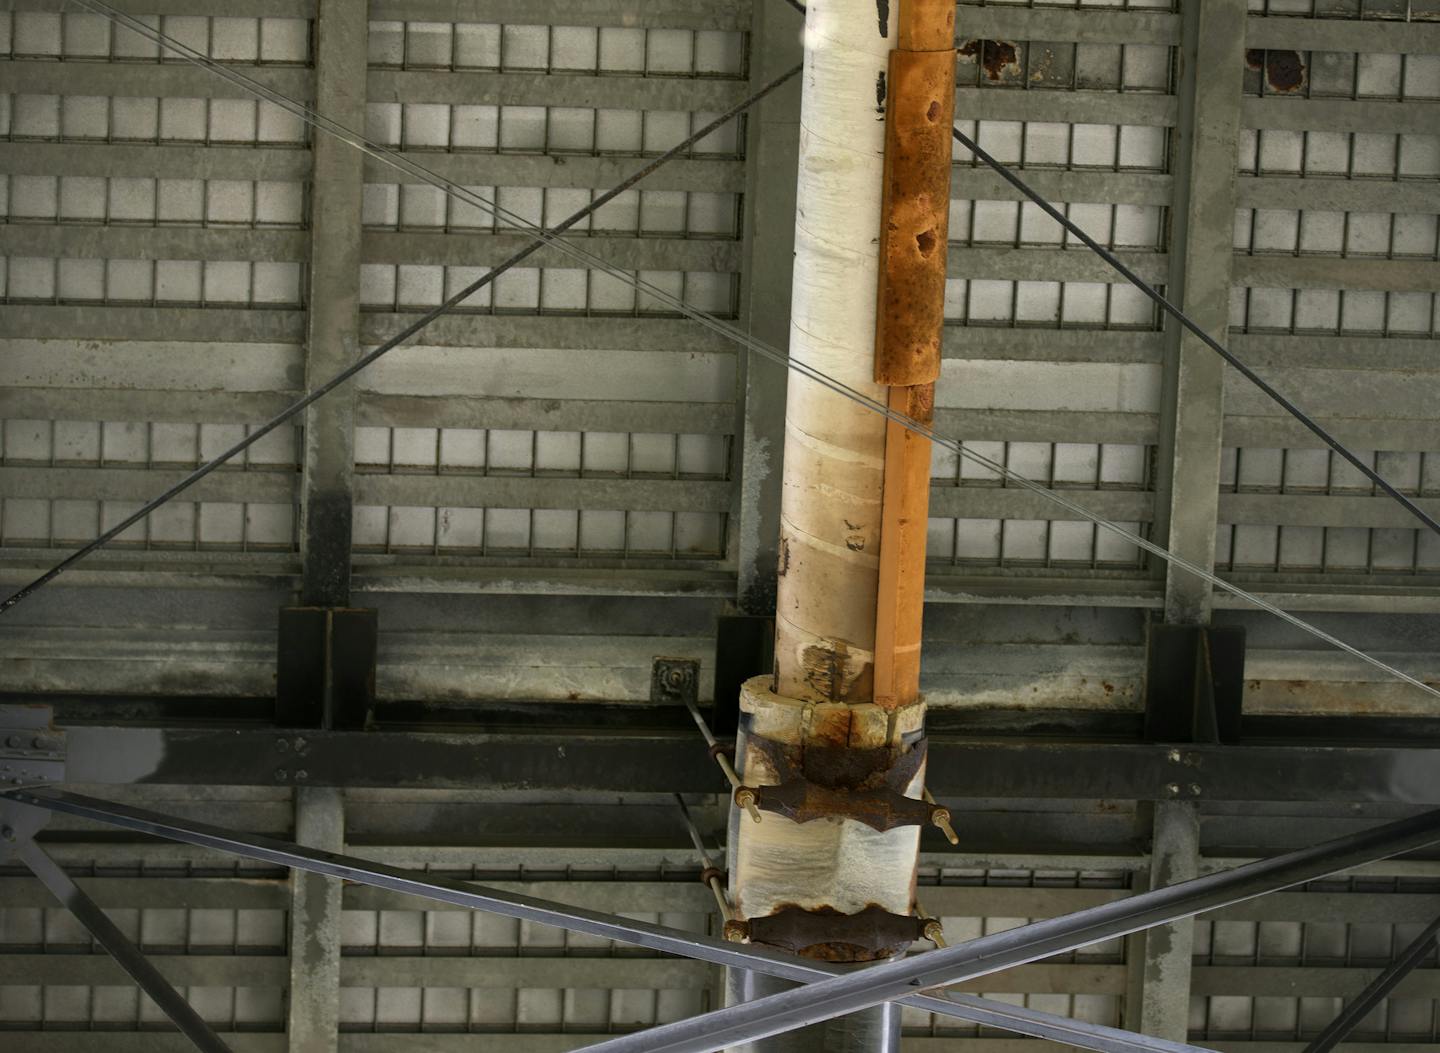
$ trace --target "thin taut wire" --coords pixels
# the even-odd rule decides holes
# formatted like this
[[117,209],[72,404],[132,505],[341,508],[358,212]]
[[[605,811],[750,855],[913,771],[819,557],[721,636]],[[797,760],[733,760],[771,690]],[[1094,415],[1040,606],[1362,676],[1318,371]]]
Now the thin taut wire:
[[[75,0],[80,4],[163,44],[189,60],[296,114],[312,126],[325,130],[387,164],[409,171],[450,194],[506,219],[564,253],[584,261],[749,350],[802,375],[913,432],[1044,497],[1134,545],[1271,614],[1387,674],[1440,699],[1440,690],[1358,649],[1327,632],[1141,536],[954,440],[937,435],[932,428],[866,395],[697,308],[661,288],[617,268],[584,249],[455,184],[278,93],[216,63],[98,0]],[[100,545],[93,543],[60,566],[54,573]],[[1082,231],[1078,233],[1098,251],[1104,252]],[[244,444],[220,456],[220,461],[243,448]],[[9,607],[18,595],[0,605],[0,613]],[[1002,165],[1002,174],[1019,183]],[[1067,226],[1070,221],[1052,212]]]
[[[324,383],[301,397],[230,447],[202,465],[130,515],[74,552],[0,603],[0,613],[9,610],[70,567],[115,538],[291,418],[345,382],[547,244],[547,238],[538,238],[413,322]],[[551,237],[564,232],[664,165],[797,75],[802,69],[799,65],[780,75],[648,163],[546,232]]]
[[1106,262],[1112,268],[1170,315],[1317,437],[1434,532],[1440,535],[1440,523],[1432,517],[1345,446],[1328,431],[1192,320],[1184,311],[1147,283],[1046,199],[957,128],[952,128],[953,138],[992,169]]

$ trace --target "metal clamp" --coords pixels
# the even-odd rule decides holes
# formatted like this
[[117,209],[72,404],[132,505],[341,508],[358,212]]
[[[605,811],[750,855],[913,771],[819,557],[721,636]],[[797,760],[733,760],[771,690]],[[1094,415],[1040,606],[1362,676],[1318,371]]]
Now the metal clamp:
[[748,747],[762,751],[781,779],[777,784],[737,789],[736,804],[754,804],[759,810],[773,812],[800,824],[824,818],[849,818],[882,832],[902,826],[935,825],[951,835],[949,810],[931,800],[915,800],[903,792],[914,780],[926,757],[926,742],[922,739],[903,752],[889,748],[859,749],[813,746],[805,747],[797,763],[788,747],[756,737],[751,739]]

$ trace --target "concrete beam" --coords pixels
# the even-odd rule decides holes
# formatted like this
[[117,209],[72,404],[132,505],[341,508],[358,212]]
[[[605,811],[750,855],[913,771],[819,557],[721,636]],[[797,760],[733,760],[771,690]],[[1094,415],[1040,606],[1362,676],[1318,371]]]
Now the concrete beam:
[[[309,302],[305,366],[306,388],[315,388],[355,360],[360,352],[360,312],[362,153],[331,136],[318,134],[313,145]],[[349,383],[312,406],[305,412],[303,489],[301,503],[302,603],[323,606],[348,606],[353,502],[354,385]],[[320,0],[315,30],[315,97],[318,110],[348,128],[364,127],[368,18],[367,0]]]
[[[1240,123],[1243,41],[1235,29],[1247,16],[1244,0],[1218,0],[1214,4],[1192,5],[1184,13],[1181,67],[1184,72],[1177,97],[1180,119],[1174,134],[1176,197],[1172,206],[1171,271],[1165,287],[1202,329],[1224,340],[1228,326],[1236,184],[1235,163]],[[1224,380],[1224,362],[1192,334],[1167,320],[1155,534],[1171,551],[1207,568],[1213,564],[1216,534]],[[1201,624],[1209,620],[1212,588],[1207,582],[1166,565],[1166,620]]]
[[[1146,1035],[1181,1042],[1187,1041],[1189,1017],[1194,919],[1186,920],[1150,929],[1145,932],[1140,1029]],[[1199,807],[1191,802],[1166,802],[1155,804],[1150,888],[1160,888],[1191,879],[1198,875],[1199,843]]]
[[[286,1029],[289,1053],[334,1053],[339,1047],[339,1006],[341,982],[341,937],[342,881],[297,870],[290,875],[289,945],[290,949]],[[344,852],[344,814],[343,791],[337,788],[299,788],[295,792],[295,836],[297,843],[335,853]]]

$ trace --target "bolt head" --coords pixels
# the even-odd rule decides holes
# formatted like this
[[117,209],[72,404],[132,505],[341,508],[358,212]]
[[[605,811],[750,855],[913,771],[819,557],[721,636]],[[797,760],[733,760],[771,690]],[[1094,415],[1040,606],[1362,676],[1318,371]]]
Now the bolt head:
[[1190,793],[1195,796],[1200,796],[1202,792],[1202,787],[1196,783],[1191,783],[1189,786]]
[[1180,788],[1178,784],[1173,783],[1166,785],[1165,790],[1168,796],[1178,796],[1180,792]]
[[274,773],[274,776],[277,781],[283,781],[287,779],[288,773],[286,769],[281,768],[277,768]]
[[1182,753],[1177,749],[1171,749],[1168,754],[1169,761],[1173,763],[1179,763],[1182,759]]
[[7,841],[15,841],[15,834],[13,829],[9,826],[0,827],[0,837]]
[[9,748],[18,749],[22,747],[23,740],[17,735],[12,735],[7,738],[6,743]]
[[298,769],[295,774],[296,781],[305,781],[308,777],[308,772],[304,769]]

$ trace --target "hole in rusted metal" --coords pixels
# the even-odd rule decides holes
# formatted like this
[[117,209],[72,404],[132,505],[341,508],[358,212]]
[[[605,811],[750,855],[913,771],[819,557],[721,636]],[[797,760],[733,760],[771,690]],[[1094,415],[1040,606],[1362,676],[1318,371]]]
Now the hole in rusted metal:
[[926,111],[927,120],[933,123],[937,120],[941,111],[941,107],[938,101],[932,100]]
[[1306,75],[1306,66],[1299,53],[1293,50],[1279,50],[1247,49],[1245,58],[1248,68],[1258,71],[1263,70],[1269,88],[1279,92],[1293,92],[1299,90],[1304,83]]
[[972,39],[959,49],[959,54],[977,60],[985,70],[987,78],[993,81],[999,81],[1006,66],[1018,66],[1018,53],[1015,43],[1000,40]]
[[927,258],[932,254],[935,249],[937,241],[936,235],[933,228],[917,234],[915,239],[919,250],[922,257]]

